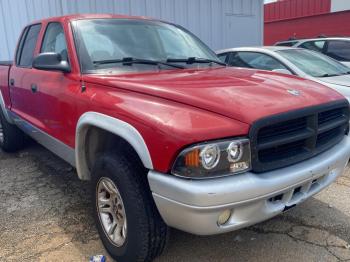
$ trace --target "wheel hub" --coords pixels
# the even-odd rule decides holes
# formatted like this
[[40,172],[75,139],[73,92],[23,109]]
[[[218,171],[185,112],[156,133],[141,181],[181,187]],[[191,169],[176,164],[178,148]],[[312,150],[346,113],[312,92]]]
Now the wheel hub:
[[127,222],[124,205],[120,193],[115,184],[110,178],[102,177],[99,181],[97,185],[97,210],[99,217],[100,221],[105,232],[111,242],[118,247],[122,246],[125,242],[127,234]]

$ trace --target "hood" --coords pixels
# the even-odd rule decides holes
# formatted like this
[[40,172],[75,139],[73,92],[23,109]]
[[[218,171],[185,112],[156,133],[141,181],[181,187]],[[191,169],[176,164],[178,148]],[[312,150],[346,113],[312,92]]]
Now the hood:
[[320,81],[325,83],[330,84],[338,85],[350,87],[350,76],[349,74],[347,75],[343,75],[330,77],[326,77],[318,78]]
[[192,106],[219,114],[250,124],[258,119],[271,115],[342,99],[343,97],[338,93],[315,82],[295,77],[271,72],[227,67],[228,68],[198,69],[174,70],[166,70],[154,72],[126,74],[122,75],[84,75],[84,81],[132,91],[154,96]]

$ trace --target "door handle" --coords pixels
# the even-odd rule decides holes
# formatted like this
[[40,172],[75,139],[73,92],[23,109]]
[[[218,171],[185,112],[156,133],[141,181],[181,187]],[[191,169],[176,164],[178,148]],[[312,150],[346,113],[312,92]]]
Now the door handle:
[[36,93],[38,89],[36,84],[31,84],[31,89],[32,93]]
[[14,79],[10,79],[10,86],[14,86],[15,84],[15,80]]

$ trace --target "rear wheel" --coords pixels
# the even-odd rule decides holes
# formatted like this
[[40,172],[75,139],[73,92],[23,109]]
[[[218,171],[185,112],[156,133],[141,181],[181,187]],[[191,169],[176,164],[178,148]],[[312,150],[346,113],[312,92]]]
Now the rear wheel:
[[107,153],[98,158],[92,170],[92,199],[94,206],[93,211],[99,233],[103,243],[107,250],[118,262],[151,261],[162,252],[165,246],[168,234],[168,228],[160,216],[154,202],[147,182],[145,168],[137,161],[130,161],[131,157],[127,158],[121,154],[111,153]]
[[18,127],[14,125],[9,123],[6,119],[1,109],[0,110],[0,146],[4,152],[14,152],[20,149],[24,146],[26,138],[26,136]]

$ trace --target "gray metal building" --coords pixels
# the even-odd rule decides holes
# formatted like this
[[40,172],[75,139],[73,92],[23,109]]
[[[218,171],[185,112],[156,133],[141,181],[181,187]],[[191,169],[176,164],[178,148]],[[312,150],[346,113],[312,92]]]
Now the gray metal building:
[[198,36],[214,50],[231,47],[243,46],[261,45],[263,38],[263,0],[0,0],[0,60],[7,60],[12,59],[19,34],[23,27],[31,21],[47,17],[78,13],[110,13],[139,15],[159,18],[179,24],[187,28]]

